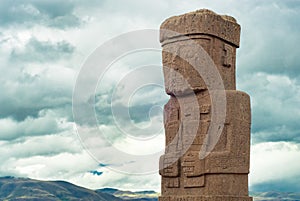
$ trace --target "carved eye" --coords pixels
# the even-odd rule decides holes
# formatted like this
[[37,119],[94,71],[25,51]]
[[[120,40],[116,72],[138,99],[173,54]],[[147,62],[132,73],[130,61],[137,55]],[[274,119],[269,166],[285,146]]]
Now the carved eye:
[[189,48],[191,47],[186,46],[184,47],[182,47],[180,51],[182,53],[183,57],[183,58],[188,59],[193,58],[195,54],[195,52],[194,51]]
[[187,58],[193,58],[195,54],[195,52],[190,50],[188,50],[187,53]]

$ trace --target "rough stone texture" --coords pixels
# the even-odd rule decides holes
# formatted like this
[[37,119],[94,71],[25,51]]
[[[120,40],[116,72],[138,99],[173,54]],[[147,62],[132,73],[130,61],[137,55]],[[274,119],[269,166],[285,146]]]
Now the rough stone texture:
[[[237,91],[235,77],[236,49],[239,45],[240,33],[240,26],[233,17],[218,15],[208,10],[199,10],[167,19],[161,26],[161,30],[171,30],[172,32],[161,31],[160,40],[163,47],[163,61],[166,93],[170,95],[170,99],[164,108],[164,123],[166,139],[166,146],[165,153],[160,159],[160,173],[162,177],[160,201],[253,201],[248,195],[248,181],[250,146],[250,126],[251,122],[250,99],[246,93]],[[226,99],[226,114],[224,118],[223,129],[213,150],[204,158],[198,157],[202,146],[208,146],[211,140],[208,135],[208,130],[211,125],[218,124],[212,120],[212,103],[211,94],[205,81],[197,72],[190,63],[186,62],[180,55],[186,58],[191,58],[197,65],[202,62],[199,58],[198,53],[187,43],[192,40],[203,48],[212,59],[223,81]],[[198,104],[192,104],[194,98]]]

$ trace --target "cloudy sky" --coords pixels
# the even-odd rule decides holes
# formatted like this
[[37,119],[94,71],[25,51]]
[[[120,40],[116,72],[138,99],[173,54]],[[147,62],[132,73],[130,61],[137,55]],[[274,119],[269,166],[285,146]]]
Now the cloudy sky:
[[[252,132],[250,189],[254,191],[299,191],[300,187],[300,65],[300,0],[242,0],[238,1],[194,0],[187,1],[173,0],[92,0],[88,1],[70,0],[32,0],[22,1],[0,0],[0,154],[0,177],[9,175],[49,180],[65,180],[90,188],[113,187],[132,190],[145,189],[160,190],[160,177],[156,171],[158,156],[163,147],[162,112],[161,107],[168,99],[161,86],[162,80],[160,51],[156,49],[130,53],[113,61],[110,66],[95,83],[76,78],[95,73],[82,70],[98,47],[109,55],[109,49],[103,49],[105,42],[114,40],[118,35],[137,30],[150,29],[157,30],[163,20],[171,16],[181,14],[203,8],[209,8],[220,14],[226,14],[234,16],[242,26],[241,43],[237,57],[237,88],[251,95],[252,113]],[[75,100],[92,108],[92,115],[76,105],[72,108],[73,91]],[[84,90],[94,84],[95,88],[93,96],[83,95],[78,97],[78,90]],[[87,135],[91,140],[85,141]]]

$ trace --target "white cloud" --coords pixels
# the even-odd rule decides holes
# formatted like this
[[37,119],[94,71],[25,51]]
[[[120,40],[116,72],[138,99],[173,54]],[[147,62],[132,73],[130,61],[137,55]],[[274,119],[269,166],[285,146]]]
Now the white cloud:
[[240,87],[245,91],[249,93],[251,97],[252,109],[252,118],[253,126],[252,124],[253,143],[265,141],[298,141],[299,129],[299,124],[297,123],[300,117],[300,111],[298,106],[300,102],[300,86],[298,82],[295,78],[291,78],[286,75],[272,75],[265,73],[255,73],[250,75],[244,76],[244,80]]
[[[78,172],[85,171],[87,166],[94,164],[91,168],[94,168],[96,162],[93,160],[83,148],[73,129],[73,125],[69,125],[67,130],[59,132],[56,134],[51,133],[48,135],[33,136],[27,137],[25,136],[12,141],[0,141],[1,146],[0,151],[2,153],[0,173],[2,175],[20,175],[28,177],[42,178],[46,178],[56,177],[55,171],[59,172],[63,172],[67,174],[72,174]],[[74,164],[79,161],[81,162],[76,165]],[[38,169],[34,169],[33,167],[38,167]],[[73,166],[77,168],[70,168]]]
[[298,144],[286,142],[264,142],[266,143],[261,143],[251,146],[251,152],[250,185],[253,186],[262,183],[270,181],[279,180],[284,180],[290,178],[300,177],[299,171],[300,167],[300,163],[298,163],[300,156],[300,145]]
[[85,152],[81,152],[73,154],[74,153],[60,152],[62,153],[52,156],[34,156],[25,158],[15,159],[11,159],[6,163],[4,163],[2,169],[6,169],[15,175],[22,175],[24,176],[38,179],[38,178],[46,180],[59,180],[63,179],[68,180],[73,176],[77,174],[83,174],[87,171],[92,170],[97,167],[97,163],[93,160],[91,160],[90,156]]
[[66,124],[62,124],[59,122],[64,122],[64,118],[57,118],[56,114],[50,111],[41,111],[38,118],[34,118],[30,117],[26,118],[24,121],[18,122],[10,118],[2,119],[0,119],[0,125],[1,129],[0,140],[13,140],[17,138],[20,138],[28,136],[45,135],[57,133],[59,132],[70,128],[70,125]]
[[127,190],[129,189],[135,191],[144,190],[148,190],[150,189],[155,191],[160,192],[160,177],[158,174],[140,175],[130,175],[116,172],[107,168],[100,168],[97,170],[103,172],[102,176],[94,176],[93,174],[87,173],[74,175],[68,180],[75,184],[80,185],[87,187],[91,189],[96,189],[108,187],[117,188],[123,190]]
[[146,175],[149,173],[158,172],[158,163],[160,155],[163,153],[164,136],[161,132],[157,135],[150,138],[140,139],[135,139],[131,136],[126,135],[113,126],[108,126],[102,125],[99,129],[95,128],[88,127],[84,127],[77,125],[78,134],[82,143],[85,148],[91,155],[100,164],[106,164],[109,168],[114,170],[118,172],[122,172],[125,174],[141,174]]

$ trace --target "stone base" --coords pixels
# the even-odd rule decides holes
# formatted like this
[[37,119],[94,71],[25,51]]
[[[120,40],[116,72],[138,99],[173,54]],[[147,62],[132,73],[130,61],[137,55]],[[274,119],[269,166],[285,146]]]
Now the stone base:
[[253,201],[253,199],[252,197],[244,196],[239,197],[233,196],[160,196],[159,199],[159,201]]

